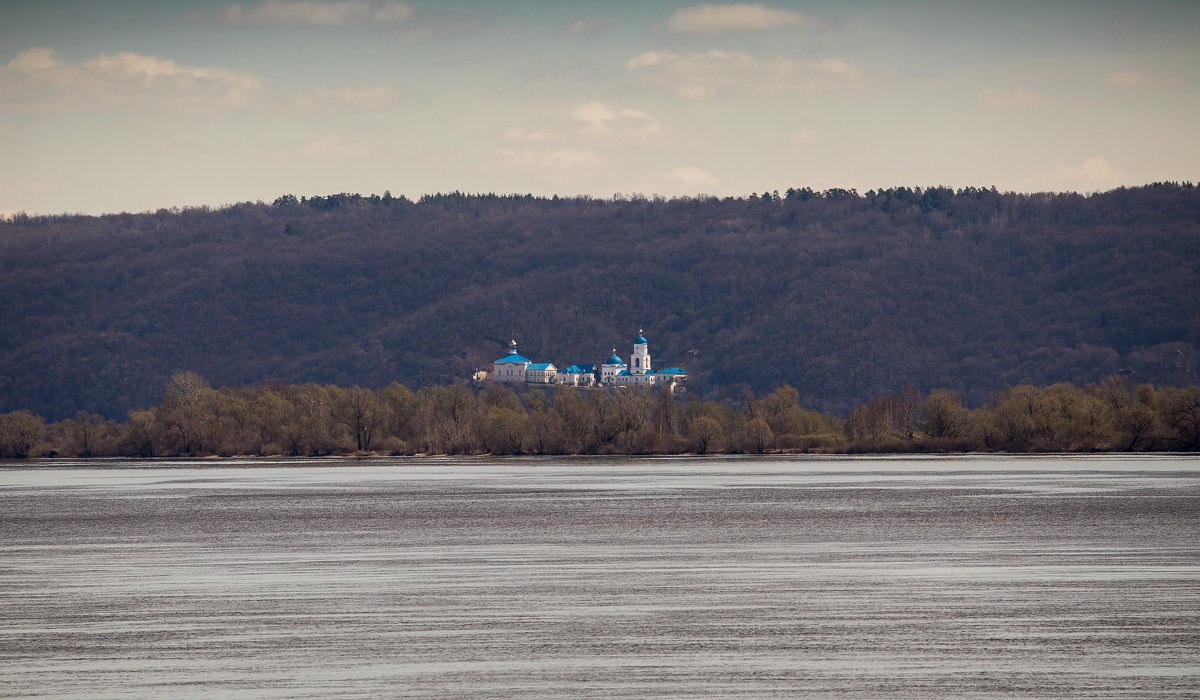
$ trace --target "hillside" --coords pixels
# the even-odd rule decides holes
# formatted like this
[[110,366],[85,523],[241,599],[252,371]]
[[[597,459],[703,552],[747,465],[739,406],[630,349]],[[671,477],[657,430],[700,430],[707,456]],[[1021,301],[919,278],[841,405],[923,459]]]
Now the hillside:
[[727,199],[606,200],[448,194],[409,199],[345,195],[100,217],[16,215],[0,227],[0,412],[25,408],[54,419],[85,409],[114,417],[157,402],[169,375],[190,369],[216,385],[314,382],[372,386],[398,381],[413,386],[462,380],[500,355],[509,336],[518,338],[525,356],[560,362],[598,362],[614,346],[624,355],[636,329],[645,327],[656,361],[689,368],[695,392],[708,397],[735,396],[746,384],[760,392],[785,382],[798,388],[805,406],[844,412],[853,402],[912,382],[922,389],[950,388],[974,404],[1008,383],[1092,382],[1120,370],[1137,382],[1196,384],[1200,321],[1200,192],[1192,185],[1161,184],[1096,194],[1002,194],[994,190],[898,189],[862,194],[841,190]]

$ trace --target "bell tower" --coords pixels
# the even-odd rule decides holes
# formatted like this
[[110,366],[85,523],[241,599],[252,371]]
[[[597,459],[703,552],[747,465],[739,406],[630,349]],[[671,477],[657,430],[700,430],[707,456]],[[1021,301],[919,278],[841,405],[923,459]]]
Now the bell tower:
[[633,352],[630,361],[629,368],[630,374],[649,374],[651,371],[651,357],[648,348],[648,342],[643,335],[644,331],[639,329],[638,336],[634,339]]

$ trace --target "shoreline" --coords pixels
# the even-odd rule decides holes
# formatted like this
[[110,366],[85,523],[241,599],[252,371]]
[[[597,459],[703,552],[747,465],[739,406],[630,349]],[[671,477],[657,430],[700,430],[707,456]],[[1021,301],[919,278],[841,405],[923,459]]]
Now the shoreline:
[[51,456],[47,455],[0,459],[0,466],[7,464],[32,464],[61,461],[80,461],[100,463],[132,460],[168,463],[174,462],[302,461],[403,459],[408,460],[441,459],[524,459],[587,458],[604,459],[617,458],[660,459],[677,458],[704,459],[747,458],[751,459],[805,457],[820,458],[843,457],[930,457],[1062,457],[1066,456],[1099,457],[1194,456],[1200,459],[1200,452],[1161,450],[1131,451],[1092,451],[905,451],[883,452],[835,451],[773,451],[758,453],[697,453],[691,452],[642,454],[630,453],[512,454],[478,453],[464,454],[442,453],[394,454],[380,452],[316,455],[250,454],[227,455],[207,454],[202,455],[122,456]]

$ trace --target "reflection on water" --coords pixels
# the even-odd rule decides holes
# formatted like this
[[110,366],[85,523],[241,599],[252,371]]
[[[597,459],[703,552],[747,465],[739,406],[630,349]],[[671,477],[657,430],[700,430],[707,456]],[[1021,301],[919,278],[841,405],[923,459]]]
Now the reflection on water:
[[7,463],[0,476],[0,694],[92,698],[215,695],[289,697],[370,696],[831,696],[1176,697],[1200,693],[1200,459],[1171,457],[1008,458],[418,459],[259,461]]

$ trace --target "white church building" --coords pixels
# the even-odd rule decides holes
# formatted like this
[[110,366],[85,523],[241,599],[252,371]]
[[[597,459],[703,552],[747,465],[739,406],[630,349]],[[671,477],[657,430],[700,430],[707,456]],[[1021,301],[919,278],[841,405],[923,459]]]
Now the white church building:
[[664,386],[674,390],[686,386],[687,372],[677,366],[653,371],[648,342],[639,329],[639,334],[633,341],[633,350],[628,365],[619,357],[614,347],[611,355],[601,364],[574,364],[560,369],[552,363],[534,362],[518,354],[516,340],[510,341],[508,355],[495,361],[490,379],[503,382],[538,384],[562,384],[570,386],[589,386],[612,387],[635,386]]

